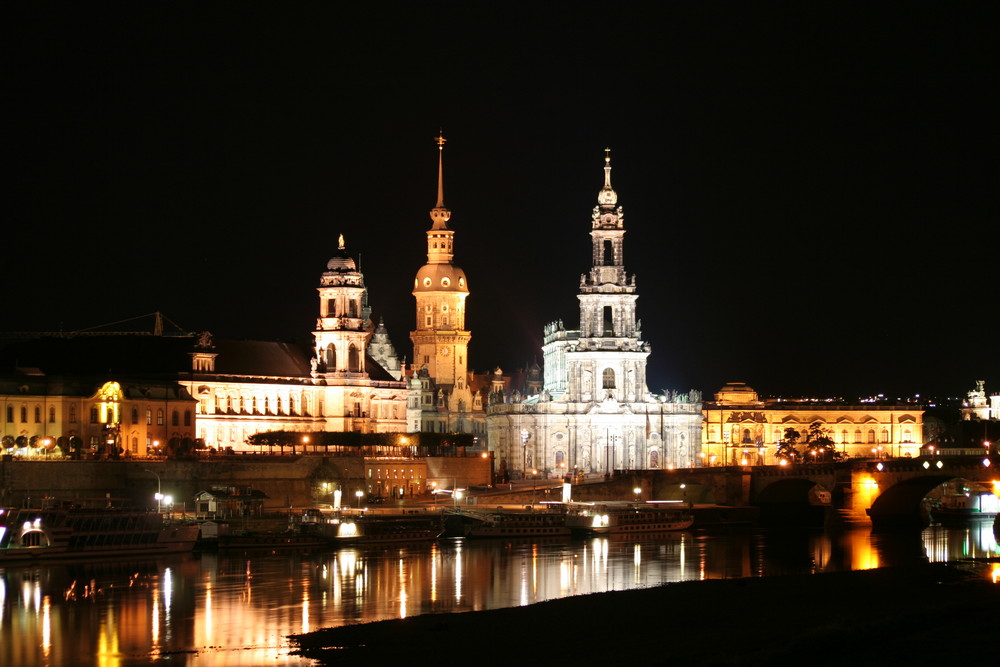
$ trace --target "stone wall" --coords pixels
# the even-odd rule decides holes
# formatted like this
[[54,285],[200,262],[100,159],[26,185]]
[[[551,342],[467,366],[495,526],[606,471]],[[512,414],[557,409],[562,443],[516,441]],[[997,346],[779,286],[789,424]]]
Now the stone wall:
[[[140,507],[156,507],[154,495],[158,491],[174,498],[176,509],[193,509],[193,498],[196,493],[215,487],[249,487],[266,493],[265,510],[312,506],[319,502],[332,502],[332,488],[353,490],[364,486],[364,459],[360,457],[288,456],[257,455],[221,457],[194,461],[152,460],[130,461],[59,461],[7,460],[0,462],[0,506],[37,505],[45,497],[59,501],[78,502],[112,497]],[[436,457],[426,459],[429,479],[449,488],[456,482],[466,488],[489,485],[491,481],[491,461],[477,456],[464,457]],[[323,494],[322,485],[328,483],[328,497]],[[343,499],[346,504],[353,501],[353,497]]]

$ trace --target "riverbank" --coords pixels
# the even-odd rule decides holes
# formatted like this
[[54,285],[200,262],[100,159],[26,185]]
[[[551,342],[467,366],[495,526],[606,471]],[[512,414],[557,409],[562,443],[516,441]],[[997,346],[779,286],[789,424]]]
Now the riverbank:
[[476,664],[511,662],[521,664],[622,664],[723,665],[782,665],[794,661],[815,665],[947,664],[956,660],[978,662],[994,655],[1000,587],[986,579],[984,564],[953,565],[927,564],[918,566],[823,574],[674,583],[654,588],[564,598],[523,607],[464,613],[428,615],[327,629],[290,637],[298,652],[325,665],[372,664],[371,660],[418,661],[458,660]]

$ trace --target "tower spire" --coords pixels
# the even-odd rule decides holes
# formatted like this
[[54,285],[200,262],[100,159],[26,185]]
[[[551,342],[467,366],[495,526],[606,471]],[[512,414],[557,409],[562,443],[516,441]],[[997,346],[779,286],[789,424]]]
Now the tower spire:
[[451,213],[444,205],[443,174],[443,149],[444,145],[447,140],[443,137],[443,129],[435,139],[439,149],[438,174],[437,202],[435,207],[429,212],[433,223],[432,230],[439,230],[447,229],[447,222],[449,221]]
[[437,144],[439,148],[438,181],[437,203],[436,208],[444,208],[443,181],[443,150],[444,144],[447,140],[443,136],[443,129],[436,139]]

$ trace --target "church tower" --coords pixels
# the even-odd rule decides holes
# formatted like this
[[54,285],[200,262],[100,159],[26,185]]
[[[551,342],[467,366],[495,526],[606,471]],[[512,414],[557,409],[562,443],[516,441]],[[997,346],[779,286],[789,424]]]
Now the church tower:
[[437,204],[430,212],[432,226],[427,232],[427,263],[418,270],[414,283],[413,294],[416,300],[416,328],[411,334],[414,350],[413,362],[415,370],[426,366],[429,377],[438,390],[443,390],[453,399],[463,400],[467,406],[472,395],[467,385],[467,352],[471,333],[465,329],[465,301],[469,294],[466,276],[462,270],[453,264],[454,233],[447,225],[452,213],[444,206],[443,185],[443,147],[446,140],[440,134],[436,139],[439,150]]
[[353,259],[347,255],[343,235],[339,235],[339,251],[328,262],[319,287],[319,315],[314,334],[315,342],[315,374],[345,378],[366,376],[366,346],[371,330],[366,304],[366,290],[362,276]]
[[636,303],[638,296],[634,276],[628,277],[624,267],[623,238],[625,233],[622,208],[617,206],[618,196],[611,184],[610,149],[605,149],[604,185],[598,194],[598,205],[593,209],[591,229],[592,253],[590,272],[581,276],[578,296],[580,307],[580,327],[578,339],[564,347],[568,383],[566,399],[576,402],[601,402],[611,399],[620,403],[628,403],[645,400],[648,390],[646,386],[646,363],[650,347],[640,339],[639,323],[636,318]]

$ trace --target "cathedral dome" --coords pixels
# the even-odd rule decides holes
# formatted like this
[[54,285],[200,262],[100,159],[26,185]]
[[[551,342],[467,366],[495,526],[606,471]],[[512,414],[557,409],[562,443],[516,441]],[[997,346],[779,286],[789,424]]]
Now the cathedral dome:
[[327,262],[327,271],[348,272],[356,272],[357,268],[354,259],[347,254],[343,234],[340,234],[338,241],[338,252]]
[[330,259],[327,264],[327,269],[333,271],[357,271],[354,259],[350,257],[338,255]]
[[425,264],[418,272],[415,279],[414,292],[436,292],[447,291],[468,293],[467,279],[462,269],[450,264]]

